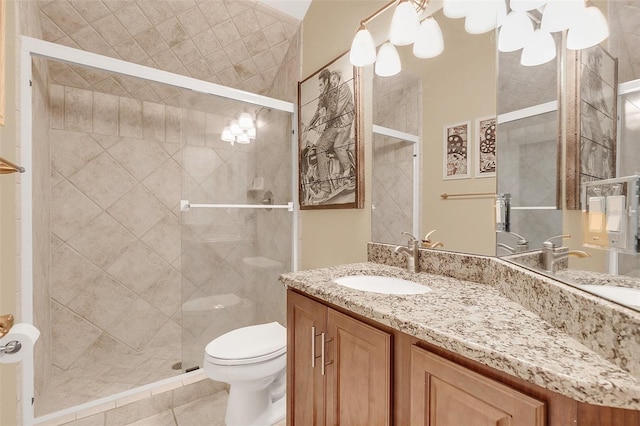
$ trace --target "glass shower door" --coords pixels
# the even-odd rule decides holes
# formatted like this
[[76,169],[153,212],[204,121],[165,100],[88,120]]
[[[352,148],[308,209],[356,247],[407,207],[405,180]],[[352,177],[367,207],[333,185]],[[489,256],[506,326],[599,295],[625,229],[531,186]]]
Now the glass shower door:
[[[286,326],[285,289],[278,281],[279,274],[291,270],[292,256],[292,171],[291,114],[218,97],[193,93],[184,97],[182,114],[183,128],[181,226],[182,328],[183,372],[202,367],[205,346],[212,340],[229,331],[249,325],[277,321]],[[243,113],[247,113],[256,125],[256,136],[248,143],[222,141],[222,130]]]

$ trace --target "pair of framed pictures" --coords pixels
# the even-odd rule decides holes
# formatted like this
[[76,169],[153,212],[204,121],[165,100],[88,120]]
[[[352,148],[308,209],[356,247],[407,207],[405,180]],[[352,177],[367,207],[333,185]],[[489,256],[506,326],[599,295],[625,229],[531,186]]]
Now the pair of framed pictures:
[[[471,135],[471,122],[469,121],[444,126],[443,155],[443,180],[471,178],[471,170],[473,166],[475,178],[495,177],[496,173],[496,117],[487,117],[475,119],[475,133]],[[473,153],[476,161],[471,161]]]

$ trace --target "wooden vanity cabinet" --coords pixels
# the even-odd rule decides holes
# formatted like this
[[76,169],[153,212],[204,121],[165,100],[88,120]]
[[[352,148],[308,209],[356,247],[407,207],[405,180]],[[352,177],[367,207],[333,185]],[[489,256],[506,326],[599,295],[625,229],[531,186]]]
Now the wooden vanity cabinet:
[[523,426],[542,426],[546,424],[544,403],[514,390],[506,386],[420,348],[412,345],[411,352],[411,425],[439,426],[450,425],[504,426],[516,425]]
[[288,338],[287,376],[288,385],[287,398],[288,413],[287,418],[288,425],[308,426],[313,425],[391,425],[391,349],[392,339],[390,334],[373,327],[297,293],[288,290],[287,316]]

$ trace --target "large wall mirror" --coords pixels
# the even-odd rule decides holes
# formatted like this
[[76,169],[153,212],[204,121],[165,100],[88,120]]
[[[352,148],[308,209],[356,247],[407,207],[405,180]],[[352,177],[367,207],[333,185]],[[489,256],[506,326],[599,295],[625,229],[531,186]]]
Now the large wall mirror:
[[[372,241],[395,244],[405,244],[408,238],[400,232],[413,232],[416,237],[422,239],[430,233],[430,240],[438,249],[495,256],[495,228],[494,211],[495,177],[490,173],[476,174],[478,123],[481,119],[494,118],[496,113],[496,69],[495,36],[494,32],[477,35],[468,34],[464,28],[464,20],[446,18],[440,9],[433,15],[440,25],[444,40],[444,52],[433,59],[418,59],[413,55],[411,46],[398,47],[403,72],[393,77],[373,77],[373,124]],[[460,123],[466,123],[466,134],[461,136],[463,147],[455,146],[452,155],[468,160],[453,176],[446,176],[448,151],[445,129],[456,129]],[[378,45],[384,42],[387,37],[393,7],[367,25]],[[377,134],[375,126],[390,128],[410,134],[396,137]],[[412,134],[420,139],[417,146],[409,141]]]
[[[640,166],[637,143],[640,132],[640,52],[637,41],[640,36],[640,1],[595,2],[608,18],[610,35],[601,45],[580,51],[568,51],[563,48],[563,34],[556,32],[557,60],[535,67],[524,67],[519,64],[519,53],[499,53],[498,88],[498,167],[497,194],[506,194],[509,204],[509,222],[505,232],[498,233],[497,254],[584,290],[640,310],[640,261],[638,253],[637,191]],[[556,252],[570,249],[572,256],[552,258],[550,247]],[[623,245],[619,236],[627,238]]]
[[[585,245],[583,230],[588,218],[580,199],[593,199],[593,182],[607,176],[589,176],[588,168],[599,161],[614,169],[608,176],[618,178],[640,174],[640,149],[636,141],[640,135],[640,51],[638,47],[640,14],[640,0],[593,2],[604,12],[609,22],[610,36],[599,48],[603,58],[596,66],[610,68],[611,57],[617,64],[614,87],[603,86],[603,93],[596,96],[580,85],[593,76],[581,78],[583,65],[596,64],[598,55],[582,51],[578,58],[571,51],[567,56],[562,33],[554,33],[558,54],[555,59],[542,65],[527,67],[520,64],[521,51],[499,54],[496,47],[497,33],[471,35],[464,32],[464,19],[448,19],[439,11],[434,14],[443,31],[445,51],[434,59],[416,59],[407,47],[398,48],[404,69],[393,84],[373,83],[373,111],[389,109],[389,87],[412,91],[405,99],[405,107],[418,101],[420,111],[417,129],[420,140],[418,176],[418,207],[410,218],[388,209],[372,213],[372,241],[399,244],[406,242],[397,224],[407,231],[411,229],[409,223],[418,214],[418,226],[412,229],[422,237],[434,229],[431,240],[440,242],[443,250],[503,257],[619,303],[633,305],[629,293],[621,300],[583,285],[607,285],[640,288],[640,259],[637,254],[637,229],[632,250],[620,250],[610,245]],[[444,128],[461,123],[468,123],[467,155],[470,161],[468,175],[458,179],[444,178]],[[497,116],[497,178],[476,175],[478,119]],[[384,148],[374,146],[373,172],[381,185],[397,179],[409,166],[395,164],[395,175],[386,173],[393,167],[376,164],[376,151],[388,162],[390,146],[407,156],[413,154],[411,144],[390,138]],[[546,271],[540,260],[544,243],[554,236],[564,236],[551,240],[555,246],[588,253],[590,257],[571,257],[554,263],[554,273]],[[587,112],[579,102],[590,97],[587,103],[602,102],[610,111],[617,111],[618,124],[607,125],[599,112]],[[378,45],[385,41],[391,14],[386,12],[368,25]],[[634,185],[625,181],[621,186],[616,183],[595,190],[617,194],[621,187],[626,193]],[[578,197],[578,205],[567,205],[567,198]],[[577,188],[571,189],[571,179],[577,179]],[[578,138],[572,147],[569,133]],[[585,143],[600,150],[582,149]],[[592,143],[601,134],[606,141]],[[600,125],[600,133],[593,126],[594,121]],[[508,223],[504,218],[508,206]],[[611,71],[601,69],[603,76]]]

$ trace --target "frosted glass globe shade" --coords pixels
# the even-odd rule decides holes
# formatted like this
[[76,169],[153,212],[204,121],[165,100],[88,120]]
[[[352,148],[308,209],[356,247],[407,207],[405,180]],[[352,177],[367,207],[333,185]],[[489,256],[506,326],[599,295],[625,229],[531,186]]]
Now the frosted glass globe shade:
[[539,8],[543,6],[547,3],[547,0],[510,0],[510,9],[513,11],[517,11],[521,12],[528,11]]
[[577,23],[570,27],[567,36],[567,48],[574,50],[585,49],[596,45],[608,38],[609,34],[608,22],[598,7],[592,6],[585,9],[582,17]]
[[401,62],[397,51],[394,45],[390,42],[386,42],[380,47],[375,65],[375,74],[381,77],[389,77],[398,74],[401,70]]
[[435,19],[430,17],[424,20],[421,24],[415,41],[413,45],[413,53],[416,57],[424,59],[435,57],[442,53],[444,49],[443,35],[440,27],[438,23]]
[[360,67],[371,65],[376,61],[376,47],[371,34],[363,25],[356,34],[351,45],[350,57],[350,61],[352,65]]
[[521,64],[524,66],[536,66],[550,61],[556,57],[556,49],[555,42],[551,34],[541,29],[537,29],[524,47],[521,57]]
[[396,8],[393,15],[389,32],[389,41],[393,44],[399,46],[408,45],[413,43],[417,34],[419,27],[419,22],[418,15],[414,7],[410,1],[402,1]]
[[443,13],[446,17],[455,19],[456,18],[462,18],[467,16],[467,14],[474,4],[472,0],[444,0],[443,5]]
[[246,131],[246,133],[249,137],[251,139],[255,139],[257,134],[256,129],[257,128],[251,128]]
[[221,140],[227,142],[234,142],[235,138],[231,133],[230,128],[227,126],[226,128],[225,126],[221,134]]
[[237,136],[236,138],[236,142],[240,144],[248,144],[250,143],[250,139],[248,135],[246,133],[242,133],[242,134]]
[[498,41],[498,49],[503,52],[512,52],[523,48],[526,44],[529,38],[533,35],[534,31],[533,23],[525,12],[512,11],[507,16],[504,23],[500,29]]
[[506,5],[504,0],[482,0],[474,3],[473,7],[469,9],[469,11],[465,19],[465,30],[471,34],[481,34],[492,30],[498,27],[504,22],[506,15]]
[[235,120],[232,120],[229,127],[232,135],[235,136],[237,136],[243,133],[243,132],[240,126],[239,125],[238,120],[234,119]]
[[246,130],[247,130],[254,127],[253,119],[252,119],[251,115],[247,112],[243,112],[239,115],[238,119],[238,123],[241,129]]
[[553,32],[562,31],[574,25],[583,15],[585,7],[584,0],[549,0],[546,5],[543,14],[540,28],[548,32]]

